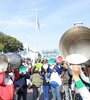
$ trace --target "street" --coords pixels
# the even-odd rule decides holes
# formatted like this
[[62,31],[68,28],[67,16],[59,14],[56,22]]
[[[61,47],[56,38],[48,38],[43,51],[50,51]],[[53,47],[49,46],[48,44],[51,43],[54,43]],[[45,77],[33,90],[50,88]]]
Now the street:
[[[27,99],[28,100],[33,100],[33,93],[32,89],[28,89],[27,92],[28,90]],[[43,93],[41,93],[40,98],[39,100],[44,100],[43,97]],[[16,100],[16,95],[15,98],[14,100]],[[50,95],[50,100],[51,100],[51,96]],[[22,98],[21,100],[23,100]]]

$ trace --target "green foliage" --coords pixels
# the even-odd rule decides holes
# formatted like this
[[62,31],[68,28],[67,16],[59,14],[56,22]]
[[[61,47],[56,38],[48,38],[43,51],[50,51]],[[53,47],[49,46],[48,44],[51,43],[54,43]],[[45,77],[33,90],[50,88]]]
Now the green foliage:
[[0,52],[2,52],[4,48],[4,45],[2,44],[0,44]]
[[23,45],[20,41],[13,37],[8,36],[4,37],[5,36],[0,36],[0,44],[2,44],[4,46],[2,47],[4,52],[17,52],[19,50],[23,50]]

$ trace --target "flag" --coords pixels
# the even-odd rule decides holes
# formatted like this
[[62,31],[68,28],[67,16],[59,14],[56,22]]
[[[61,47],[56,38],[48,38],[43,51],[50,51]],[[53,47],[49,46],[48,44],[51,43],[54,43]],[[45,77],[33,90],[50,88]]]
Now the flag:
[[37,29],[40,30],[40,26],[39,19],[37,19]]
[[37,8],[36,10],[36,29],[39,30],[40,30],[40,25],[39,20],[37,16]]

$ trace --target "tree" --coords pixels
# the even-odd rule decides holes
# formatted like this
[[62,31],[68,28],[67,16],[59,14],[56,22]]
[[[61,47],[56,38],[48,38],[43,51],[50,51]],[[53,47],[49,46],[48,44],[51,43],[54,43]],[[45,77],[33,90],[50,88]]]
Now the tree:
[[8,36],[4,37],[5,36],[0,36],[0,43],[3,44],[4,48],[3,49],[4,52],[18,52],[18,50],[23,50],[23,45],[20,41],[13,37]]
[[0,44],[0,52],[2,52],[4,48],[4,45],[2,44]]

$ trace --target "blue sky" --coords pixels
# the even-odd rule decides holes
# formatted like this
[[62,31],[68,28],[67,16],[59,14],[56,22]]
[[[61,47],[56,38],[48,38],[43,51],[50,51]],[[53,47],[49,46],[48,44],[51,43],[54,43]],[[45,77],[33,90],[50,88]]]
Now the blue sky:
[[[19,40],[24,43],[25,46],[29,46],[32,51],[37,44],[37,50],[45,50],[58,49],[59,47],[59,42],[60,38],[65,31],[74,26],[74,22],[79,22],[77,21],[83,22],[84,25],[88,27],[90,27],[90,0],[0,0],[0,31],[1,31],[8,35],[16,37]],[[37,14],[39,21],[40,27],[40,31],[36,31],[36,10],[37,8]]]

